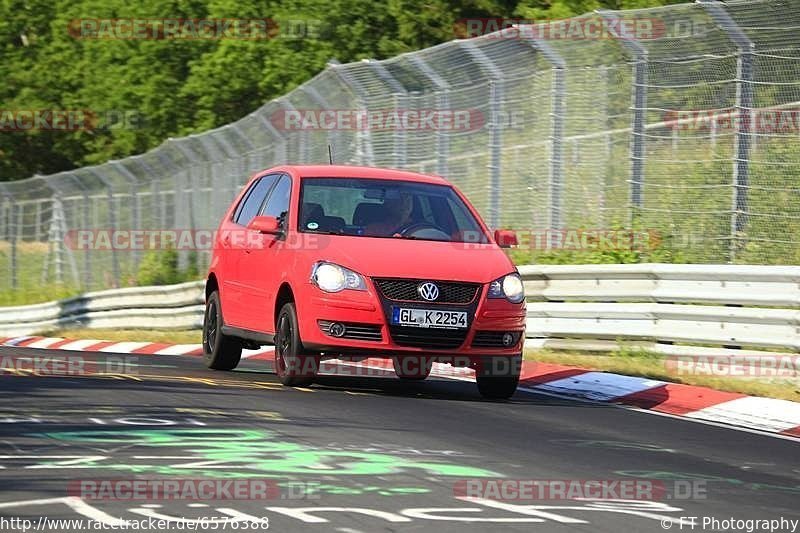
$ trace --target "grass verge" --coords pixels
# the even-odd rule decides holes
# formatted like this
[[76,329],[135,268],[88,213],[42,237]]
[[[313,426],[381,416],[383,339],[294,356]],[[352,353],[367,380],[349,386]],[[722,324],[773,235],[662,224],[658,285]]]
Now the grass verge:
[[40,336],[69,338],[73,339],[93,339],[120,342],[128,341],[137,342],[170,343],[179,344],[200,344],[202,340],[202,332],[198,330],[141,330],[133,329],[129,330],[109,329],[70,329],[66,330],[55,330],[44,333]]

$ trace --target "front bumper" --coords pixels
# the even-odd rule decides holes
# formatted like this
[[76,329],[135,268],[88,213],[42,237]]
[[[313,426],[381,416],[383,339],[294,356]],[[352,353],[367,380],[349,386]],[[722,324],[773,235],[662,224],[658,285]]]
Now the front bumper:
[[[389,300],[377,291],[373,283],[368,283],[368,291],[347,290],[334,294],[324,293],[315,288],[316,293],[298,306],[301,337],[306,348],[314,351],[356,356],[370,356],[414,354],[478,356],[495,355],[502,356],[521,354],[524,338],[526,315],[524,303],[513,304],[503,299],[486,299],[487,285],[482,285],[473,301],[468,304],[438,304]],[[467,311],[469,328],[462,330],[399,327],[390,325],[391,306],[411,307],[449,311]],[[332,323],[344,324],[346,329],[352,329],[354,338],[337,337],[330,334],[329,328]],[[499,342],[506,333],[513,335],[513,342],[507,346]]]

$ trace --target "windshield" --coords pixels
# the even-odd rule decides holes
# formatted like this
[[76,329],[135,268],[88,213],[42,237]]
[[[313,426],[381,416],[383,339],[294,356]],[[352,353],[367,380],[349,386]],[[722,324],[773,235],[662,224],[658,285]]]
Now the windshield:
[[487,238],[480,225],[457,193],[449,186],[413,182],[352,178],[304,178],[302,186],[298,230],[303,232],[389,238],[406,238],[454,242],[488,243]]

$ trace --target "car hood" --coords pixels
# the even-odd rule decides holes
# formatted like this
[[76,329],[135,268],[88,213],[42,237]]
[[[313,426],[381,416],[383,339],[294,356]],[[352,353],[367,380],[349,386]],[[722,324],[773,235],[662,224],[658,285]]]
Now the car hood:
[[479,282],[488,283],[515,270],[513,264],[505,253],[495,244],[480,244],[430,241],[396,238],[383,238],[340,236],[328,236],[326,246],[322,247],[317,259],[336,263],[369,277],[390,277]]

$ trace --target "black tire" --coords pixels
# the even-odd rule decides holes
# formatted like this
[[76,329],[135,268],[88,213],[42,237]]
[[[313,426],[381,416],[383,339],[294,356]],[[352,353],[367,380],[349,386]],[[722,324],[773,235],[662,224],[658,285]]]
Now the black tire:
[[513,396],[517,388],[519,381],[521,366],[521,356],[514,356],[510,357],[496,357],[484,358],[476,372],[476,381],[479,392],[485,399],[500,400],[507,399]]
[[392,359],[395,372],[398,377],[404,380],[415,381],[425,380],[429,376],[431,372],[433,360],[429,357],[405,356],[407,357],[393,357]]
[[216,370],[233,370],[239,363],[241,358],[242,346],[240,339],[222,334],[223,318],[218,291],[214,291],[207,299],[203,328],[203,361],[207,367]]
[[287,303],[281,308],[276,322],[275,345],[275,371],[282,384],[288,386],[306,386],[312,384],[318,372],[319,360],[316,356],[304,353],[302,342],[299,333],[299,328],[296,310],[294,303]]

